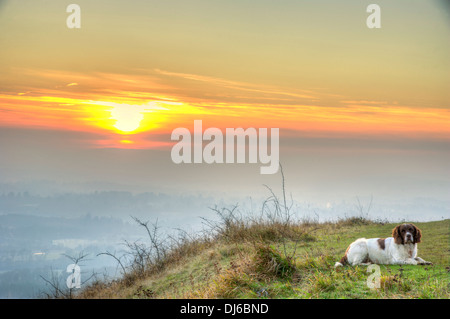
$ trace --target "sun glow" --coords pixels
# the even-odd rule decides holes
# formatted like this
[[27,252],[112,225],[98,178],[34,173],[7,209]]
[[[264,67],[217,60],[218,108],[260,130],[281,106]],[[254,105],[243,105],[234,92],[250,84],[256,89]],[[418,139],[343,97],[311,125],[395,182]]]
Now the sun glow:
[[129,133],[134,131],[138,129],[142,120],[144,119],[144,115],[142,111],[138,108],[132,105],[127,105],[123,106],[115,106],[111,111],[111,119],[116,120],[114,127],[120,131]]
[[88,101],[87,104],[98,106],[107,106],[106,111],[110,113],[110,117],[100,126],[107,127],[114,127],[117,133],[124,134],[134,134],[142,130],[148,129],[148,124],[142,127],[145,118],[145,114],[153,112],[156,110],[168,110],[167,108],[162,106],[157,102],[150,102],[141,105],[99,101]]

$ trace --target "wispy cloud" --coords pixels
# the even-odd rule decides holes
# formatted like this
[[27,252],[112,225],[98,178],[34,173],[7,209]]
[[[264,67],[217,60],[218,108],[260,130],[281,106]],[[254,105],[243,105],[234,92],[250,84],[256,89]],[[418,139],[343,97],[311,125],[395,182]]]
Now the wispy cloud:
[[290,91],[284,90],[270,86],[253,84],[244,82],[234,81],[213,77],[200,75],[182,73],[172,72],[156,69],[155,72],[159,74],[168,76],[181,78],[189,80],[204,82],[210,85],[214,85],[226,88],[245,91],[262,94],[267,94],[275,96],[286,96],[295,98],[308,99],[315,99],[317,98],[312,91],[308,90],[297,90],[300,92]]

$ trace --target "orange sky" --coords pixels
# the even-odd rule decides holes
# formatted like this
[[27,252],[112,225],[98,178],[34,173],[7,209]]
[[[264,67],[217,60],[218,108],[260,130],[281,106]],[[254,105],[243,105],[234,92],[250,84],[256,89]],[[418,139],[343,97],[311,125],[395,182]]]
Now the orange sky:
[[[141,135],[147,136],[152,132],[169,135],[177,126],[192,129],[193,119],[202,119],[205,127],[218,127],[222,129],[229,127],[273,127],[295,130],[307,135],[340,134],[344,136],[355,134],[382,135],[394,134],[413,137],[418,135],[431,137],[450,138],[450,113],[449,109],[402,105],[396,101],[351,100],[351,97],[330,94],[318,89],[305,90],[237,82],[198,75],[173,73],[160,70],[151,70],[149,75],[106,74],[102,73],[87,75],[41,70],[29,70],[29,76],[52,84],[47,87],[28,87],[20,92],[0,93],[1,114],[0,125],[4,126],[46,128],[52,129],[109,133],[110,141],[98,141],[97,146],[103,147],[108,146],[128,148],[140,148],[165,146],[162,142],[143,141]],[[170,82],[172,78],[183,83],[178,87]]]

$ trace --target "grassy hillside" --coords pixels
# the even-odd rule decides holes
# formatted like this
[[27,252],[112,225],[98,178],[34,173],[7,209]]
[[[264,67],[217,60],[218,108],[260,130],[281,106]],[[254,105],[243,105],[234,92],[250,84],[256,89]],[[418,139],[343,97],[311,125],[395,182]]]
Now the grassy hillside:
[[419,256],[434,263],[430,266],[411,266],[381,265],[381,286],[378,290],[368,288],[367,279],[372,273],[367,272],[367,266],[348,266],[334,269],[334,263],[342,257],[349,243],[360,237],[389,237],[396,224],[372,221],[362,218],[350,218],[333,222],[320,223],[309,221],[294,221],[278,207],[269,218],[242,218],[233,210],[216,210],[221,218],[219,222],[206,221],[210,228],[208,233],[193,237],[186,234],[176,240],[170,246],[163,246],[156,236],[157,227],[151,229],[147,227],[153,247],[152,254],[148,254],[144,264],[139,259],[128,268],[124,267],[125,274],[121,280],[110,282],[96,282],[78,294],[77,298],[449,298],[450,244],[450,220],[446,220],[414,224],[422,230],[422,241],[419,245]]

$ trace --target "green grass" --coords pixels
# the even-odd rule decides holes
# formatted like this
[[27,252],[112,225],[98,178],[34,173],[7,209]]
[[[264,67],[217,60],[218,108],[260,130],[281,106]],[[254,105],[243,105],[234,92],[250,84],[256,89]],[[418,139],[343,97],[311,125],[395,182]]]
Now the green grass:
[[393,228],[398,224],[374,222],[360,218],[351,218],[337,222],[319,223],[300,223],[283,226],[279,224],[256,223],[242,224],[241,220],[235,230],[231,224],[226,236],[219,235],[206,245],[197,244],[197,254],[179,257],[177,262],[130,284],[118,282],[99,285],[80,294],[80,298],[292,298],[434,298],[449,298],[450,242],[450,220],[419,223],[413,223],[422,230],[422,242],[418,246],[419,256],[434,263],[430,266],[396,265],[380,265],[381,277],[381,287],[377,289],[368,288],[367,279],[372,273],[367,271],[367,266],[349,266],[334,268],[334,263],[342,257],[348,245],[357,238],[390,237]]

